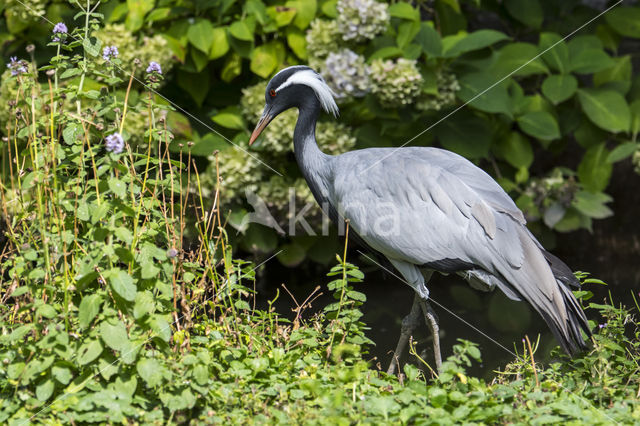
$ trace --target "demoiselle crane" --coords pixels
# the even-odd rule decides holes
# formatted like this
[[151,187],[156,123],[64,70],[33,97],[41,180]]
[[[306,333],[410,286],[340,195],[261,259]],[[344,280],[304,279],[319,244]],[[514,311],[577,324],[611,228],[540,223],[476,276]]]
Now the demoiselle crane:
[[497,287],[513,300],[525,300],[540,314],[565,351],[571,356],[587,347],[580,330],[590,335],[587,319],[570,288],[579,288],[579,283],[565,263],[545,250],[526,227],[524,216],[504,190],[485,172],[463,157],[447,150],[430,147],[375,148],[358,150],[334,156],[324,154],[317,145],[315,135],[316,122],[322,110],[337,117],[338,109],[331,89],[317,72],[306,66],[291,66],[277,73],[267,85],[264,112],[250,138],[251,145],[277,114],[297,106],[299,113],[293,137],[295,159],[317,202],[328,209],[329,216],[336,224],[347,219],[358,240],[374,253],[386,257],[416,292],[411,312],[403,321],[402,333],[389,372],[393,373],[399,357],[422,312],[432,333],[437,369],[441,367],[438,322],[429,302],[429,291],[426,284],[433,272],[456,273],[466,279],[473,288],[488,290]]

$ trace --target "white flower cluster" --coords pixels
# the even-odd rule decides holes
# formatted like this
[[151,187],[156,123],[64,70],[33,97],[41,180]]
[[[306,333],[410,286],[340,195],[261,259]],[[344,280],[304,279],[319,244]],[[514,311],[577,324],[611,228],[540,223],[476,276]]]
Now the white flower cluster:
[[344,41],[351,41],[360,42],[372,39],[377,35],[385,30],[390,18],[388,10],[388,5],[374,0],[338,0],[336,7],[338,12],[337,25]]
[[27,23],[33,23],[37,21],[46,14],[46,6],[49,0],[32,0],[25,2],[24,0],[20,1],[16,0],[5,0],[5,7],[3,8],[5,11],[7,20],[13,19]]
[[338,100],[344,100],[353,97],[362,97],[371,90],[370,73],[369,67],[365,64],[365,58],[348,49],[343,49],[339,51],[330,53],[327,57],[321,72],[326,81],[336,94]]
[[434,110],[438,111],[444,108],[454,105],[456,101],[456,92],[460,89],[460,85],[455,74],[442,71],[438,71],[436,75],[438,93],[435,95],[424,95],[419,98],[417,102],[417,108],[424,111]]
[[309,65],[316,69],[321,68],[324,60],[330,53],[339,50],[340,35],[338,31],[337,21],[333,20],[314,19],[311,23],[306,36],[307,46],[307,50],[309,57]]
[[371,67],[372,91],[377,96],[383,107],[394,107],[403,106],[412,103],[421,93],[423,79],[417,66],[416,61],[403,58],[395,60],[397,61],[377,59],[372,62]]

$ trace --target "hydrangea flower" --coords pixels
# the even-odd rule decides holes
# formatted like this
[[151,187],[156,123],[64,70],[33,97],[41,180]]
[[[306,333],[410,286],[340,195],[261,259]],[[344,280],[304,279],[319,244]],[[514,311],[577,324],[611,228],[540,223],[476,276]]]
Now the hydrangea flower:
[[156,73],[161,75],[162,73],[161,65],[154,61],[150,61],[149,65],[146,70],[146,73],[150,74],[155,72]]
[[68,29],[66,25],[62,22],[58,22],[54,27],[52,31],[53,35],[54,35],[53,40],[54,42],[58,42],[62,41],[63,36],[67,34],[68,33]]
[[105,139],[105,146],[106,150],[115,154],[118,154],[122,152],[124,148],[124,141],[122,137],[119,133],[115,133],[108,135]]
[[306,35],[307,47],[307,51],[309,55],[309,65],[313,68],[320,68],[322,60],[330,53],[339,50],[339,42],[340,36],[336,20],[330,20],[314,19],[311,23]]
[[386,107],[396,107],[406,105],[412,103],[421,93],[423,80],[415,61],[400,57],[397,61],[377,59],[373,61],[371,65],[372,91],[378,98],[381,104]]
[[337,98],[343,100],[350,97],[362,97],[371,90],[370,71],[365,62],[365,58],[348,49],[343,49],[338,52],[330,53],[326,58],[322,73],[329,85],[335,93]]
[[374,0],[338,0],[336,7],[338,12],[337,24],[343,40],[360,42],[372,39],[377,35],[385,30],[389,22],[390,16],[388,10],[388,5]]
[[417,108],[424,111],[433,110],[438,111],[444,108],[454,105],[456,101],[456,92],[460,89],[460,85],[455,74],[443,71],[438,71],[436,74],[437,94],[422,95],[417,102]]
[[11,75],[14,76],[20,75],[28,72],[27,65],[26,67],[26,62],[23,60],[18,60],[17,57],[12,57],[10,58],[10,62],[11,63],[7,64],[7,68],[11,70]]
[[113,46],[108,46],[104,47],[102,56],[105,61],[109,62],[113,59],[118,57],[119,53],[118,49],[116,46],[112,45]]

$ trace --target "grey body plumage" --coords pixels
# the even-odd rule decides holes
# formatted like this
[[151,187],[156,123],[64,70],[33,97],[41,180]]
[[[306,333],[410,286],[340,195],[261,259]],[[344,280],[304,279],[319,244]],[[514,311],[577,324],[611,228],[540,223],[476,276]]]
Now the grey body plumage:
[[428,291],[423,272],[432,270],[459,274],[475,288],[499,288],[511,299],[528,301],[542,317],[567,353],[574,354],[587,347],[580,331],[590,334],[586,317],[569,288],[579,284],[567,266],[544,249],[527,228],[524,216],[504,190],[485,172],[466,159],[452,152],[432,147],[376,148],[352,151],[335,157],[322,153],[315,140],[315,124],[322,109],[335,115],[337,111],[331,92],[318,74],[306,67],[292,67],[279,72],[267,87],[265,112],[252,137],[252,143],[262,129],[279,113],[291,107],[299,108],[299,117],[294,134],[294,151],[299,166],[318,203],[329,207],[333,221],[349,219],[350,227],[367,246],[390,261],[423,300],[428,299]]

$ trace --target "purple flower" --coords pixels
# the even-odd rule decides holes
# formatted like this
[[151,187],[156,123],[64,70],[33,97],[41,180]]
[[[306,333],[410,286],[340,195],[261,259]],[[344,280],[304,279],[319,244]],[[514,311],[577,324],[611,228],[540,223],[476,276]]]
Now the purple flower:
[[600,329],[605,328],[608,324],[609,323],[605,323],[603,324],[599,324],[598,326]]
[[108,62],[110,62],[112,58],[117,58],[119,54],[119,52],[116,46],[106,46],[103,50],[103,59]]
[[105,147],[107,151],[112,152],[118,154],[122,152],[124,148],[124,141],[122,137],[119,133],[115,133],[108,135],[105,139]]
[[56,42],[62,41],[60,35],[66,35],[68,31],[68,30],[67,26],[62,22],[58,22],[54,27],[52,32],[53,32],[54,36],[53,41]]
[[160,64],[154,61],[151,61],[149,64],[148,68],[146,70],[147,73],[149,74],[153,73],[162,74],[162,72]]
[[11,63],[7,64],[7,68],[11,70],[11,75],[14,76],[20,75],[28,72],[28,70],[26,66],[26,62],[22,60],[18,60],[17,57],[12,57],[10,58],[10,62]]

